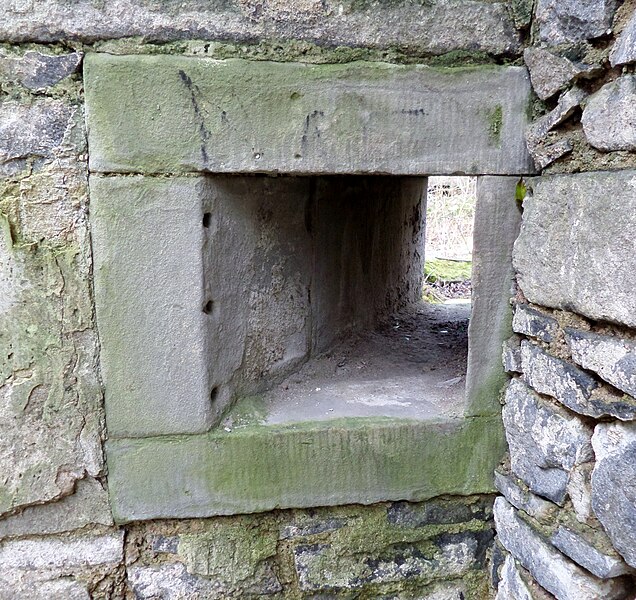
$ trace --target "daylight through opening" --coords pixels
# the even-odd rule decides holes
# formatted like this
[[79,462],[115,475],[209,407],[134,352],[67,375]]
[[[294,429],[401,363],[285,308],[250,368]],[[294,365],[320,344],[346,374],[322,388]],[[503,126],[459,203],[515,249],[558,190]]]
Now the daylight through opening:
[[[375,176],[270,177],[262,176],[209,176],[205,213],[212,216],[205,225],[206,289],[214,292],[214,310],[209,313],[212,365],[210,388],[216,390],[214,400],[221,424],[229,429],[254,423],[276,424],[358,417],[382,417],[428,419],[462,416],[464,408],[468,319],[470,315],[470,261],[475,184],[464,179]],[[433,249],[424,267],[426,222],[430,228],[426,244]],[[215,348],[225,348],[217,357]]]

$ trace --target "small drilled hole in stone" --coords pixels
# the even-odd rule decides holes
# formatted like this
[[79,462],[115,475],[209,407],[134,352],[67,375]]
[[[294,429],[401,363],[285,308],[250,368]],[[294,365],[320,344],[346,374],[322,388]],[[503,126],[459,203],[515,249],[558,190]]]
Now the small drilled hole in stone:
[[211,403],[214,403],[215,402],[217,398],[219,393],[219,388],[217,387],[215,387],[211,390],[210,395],[210,399]]
[[211,314],[213,310],[214,305],[213,301],[209,300],[205,305],[203,311],[207,314]]
[[209,228],[209,227],[211,223],[211,213],[207,212],[205,214],[204,212],[202,223],[204,227]]

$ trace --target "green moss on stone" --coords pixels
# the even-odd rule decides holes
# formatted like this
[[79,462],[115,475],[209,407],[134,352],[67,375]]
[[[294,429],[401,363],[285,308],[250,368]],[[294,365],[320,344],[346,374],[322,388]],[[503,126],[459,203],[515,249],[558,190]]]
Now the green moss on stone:
[[496,64],[494,59],[484,52],[479,51],[456,50],[437,56],[433,56],[428,59],[427,64],[437,67],[453,67],[460,66],[483,65],[487,66]]
[[515,25],[518,29],[525,29],[530,25],[532,18],[535,0],[510,0],[509,6]]
[[108,444],[109,488],[116,518],[120,521],[161,517],[182,517],[264,511],[279,507],[296,507],[350,503],[371,503],[388,499],[422,500],[444,494],[489,493],[493,491],[493,472],[504,453],[505,445],[500,418],[478,418],[433,422],[398,421],[387,419],[382,423],[365,419],[273,427],[259,426],[192,436],[112,440]]
[[501,144],[501,135],[503,127],[503,109],[501,105],[496,105],[488,114],[488,130],[493,144],[500,146]]
[[430,259],[425,262],[424,272],[426,280],[432,282],[440,281],[441,282],[458,282],[470,280],[472,272],[472,261],[460,261],[440,259]]
[[185,562],[190,573],[213,579],[225,586],[235,585],[254,576],[260,564],[265,560],[276,555],[277,549],[278,532],[274,522],[266,518],[243,519],[228,521],[217,521],[209,525],[205,533],[180,536],[178,552]]
[[523,203],[527,193],[527,187],[523,179],[520,179],[516,186],[515,193],[515,200],[519,203]]
[[441,54],[419,52],[415,49],[394,45],[383,49],[351,46],[326,46],[304,40],[285,39],[263,40],[256,43],[244,43],[194,40],[173,42],[158,44],[147,43],[143,38],[126,38],[119,40],[111,40],[97,43],[86,49],[118,55],[146,54],[151,55],[171,55],[202,56],[222,60],[236,58],[261,61],[290,62],[301,62],[311,64],[340,64],[358,61],[381,62],[396,64],[418,64],[442,67],[489,66],[500,62],[486,52],[475,50],[456,50]]

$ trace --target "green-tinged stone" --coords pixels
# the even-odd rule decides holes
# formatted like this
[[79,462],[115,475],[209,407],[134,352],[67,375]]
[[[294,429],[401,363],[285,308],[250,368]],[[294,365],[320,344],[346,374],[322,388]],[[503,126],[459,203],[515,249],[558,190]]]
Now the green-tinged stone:
[[218,172],[342,173],[433,174],[524,174],[532,171],[524,140],[530,87],[525,68],[493,66],[455,69],[362,62],[317,65],[233,59],[225,60],[178,56],[116,56],[89,53],[84,63],[91,164],[93,172],[152,173],[203,171]]
[[107,445],[110,496],[116,519],[121,522],[168,517],[182,518],[265,511],[285,507],[305,507],[353,503],[368,504],[388,499],[418,501],[444,494],[466,495],[493,492],[493,471],[504,453],[505,445],[500,419],[496,417],[432,422],[398,421],[387,419],[359,419],[312,423],[283,427],[257,426],[200,435],[111,440]]

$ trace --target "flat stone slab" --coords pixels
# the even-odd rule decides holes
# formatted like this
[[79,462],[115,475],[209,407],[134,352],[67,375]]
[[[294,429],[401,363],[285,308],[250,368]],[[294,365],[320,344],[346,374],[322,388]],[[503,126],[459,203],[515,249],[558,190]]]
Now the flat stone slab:
[[598,172],[544,177],[531,181],[532,193],[526,196],[520,236],[515,244],[513,261],[518,274],[518,282],[526,298],[535,304],[574,311],[592,319],[612,321],[632,327],[636,326],[636,258],[633,234],[636,223],[636,171],[627,170],[614,172]]
[[337,3],[320,0],[281,0],[258,2],[251,0],[110,0],[103,2],[88,0],[40,0],[36,2],[11,0],[3,3],[0,24],[0,38],[8,42],[53,42],[72,39],[87,41],[143,36],[146,41],[199,40],[235,40],[245,42],[264,39],[321,41],[330,46],[394,48],[398,40],[401,47],[410,51],[439,54],[459,49],[509,55],[518,52],[520,46],[519,33],[515,30],[506,2],[487,0],[436,0],[432,2],[381,2],[345,0]]
[[524,139],[530,93],[529,77],[525,68],[488,66],[456,69],[438,69],[422,66],[402,66],[366,62],[320,65],[170,56],[117,56],[90,53],[84,61],[91,168],[93,172],[124,173],[177,173],[199,171],[228,173],[353,174],[375,173],[412,175],[419,174],[528,174],[533,170]]
[[591,440],[592,430],[569,412],[543,399],[519,379],[515,379],[510,383],[505,396],[506,403],[503,410],[503,419],[509,446],[512,472],[525,482],[531,491],[561,505],[565,498],[571,473],[574,468],[591,460],[592,456]]
[[418,501],[442,495],[467,495],[494,492],[492,473],[503,456],[505,445],[500,418],[474,418],[430,422],[384,419],[345,419],[338,421],[306,423],[283,427],[248,427],[227,432],[223,430],[201,435],[110,440],[106,445],[109,470],[109,491],[115,519],[119,522],[161,518],[184,518],[268,511],[279,508],[322,506],[356,503],[369,504],[388,499]]
[[507,177],[485,177],[477,179],[477,197],[473,230],[472,311],[469,326],[469,350],[466,380],[466,416],[489,415],[500,415],[501,407],[498,400],[509,379],[502,368],[501,358],[502,342],[512,336],[510,298],[513,293],[514,274],[511,256],[514,243],[519,231],[521,215],[518,205],[514,200],[517,178]]
[[548,543],[523,520],[509,503],[502,497],[495,499],[494,510],[495,521],[499,541],[531,574],[540,586],[561,600],[597,600],[601,598],[608,600],[625,598],[631,585],[629,579],[619,578],[604,580],[599,579],[567,558]]
[[207,316],[202,309],[205,304],[202,249],[204,241],[201,201],[202,178],[92,178],[90,183],[93,254],[95,263],[95,292],[97,320],[102,344],[101,361],[105,392],[107,426],[110,435],[137,435],[205,432],[213,424],[215,407],[210,400],[211,383],[209,350],[205,337]]
[[616,549],[630,566],[636,568],[636,549],[634,542],[636,531],[636,470],[634,458],[636,454],[636,423],[600,423],[595,429],[592,442],[597,461],[592,474],[592,505],[595,515],[600,521]]

